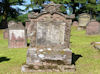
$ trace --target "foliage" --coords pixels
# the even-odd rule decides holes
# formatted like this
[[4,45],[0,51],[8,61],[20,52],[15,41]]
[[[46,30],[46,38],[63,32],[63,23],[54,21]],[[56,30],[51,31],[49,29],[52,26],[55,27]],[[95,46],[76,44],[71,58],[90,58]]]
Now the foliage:
[[15,9],[10,6],[13,5],[17,5],[15,4],[19,5],[17,4],[22,4],[23,0],[2,0],[2,2],[0,2],[1,12],[0,10],[0,15],[2,15],[2,19],[0,23],[4,25],[8,24],[7,23],[7,18],[9,17],[13,18],[17,18],[15,17],[19,15],[19,12]]
[[8,17],[8,20],[7,21],[13,20],[17,22],[20,21],[21,22],[25,22],[28,18],[28,14],[23,14],[25,15],[20,15],[15,18]]
[[62,5],[60,8],[62,13],[64,13],[66,10],[65,6]]
[[74,0],[75,3],[82,3],[82,4],[87,2],[87,0]]

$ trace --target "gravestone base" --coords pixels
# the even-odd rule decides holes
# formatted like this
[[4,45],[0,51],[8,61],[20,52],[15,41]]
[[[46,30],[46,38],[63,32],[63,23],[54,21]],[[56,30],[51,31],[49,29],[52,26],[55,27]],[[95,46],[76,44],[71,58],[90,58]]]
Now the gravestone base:
[[68,48],[64,49],[59,49],[59,48],[54,50],[54,48],[50,49],[52,48],[43,48],[45,49],[41,48],[42,49],[38,48],[29,48],[27,52],[27,56],[26,65],[23,65],[22,67],[22,71],[25,72],[30,72],[41,71],[45,72],[46,71],[52,71],[50,72],[54,71],[57,72],[55,71],[62,72],[71,71],[75,71],[75,67],[76,66],[72,65],[72,51],[69,49]]
[[22,66],[21,71],[24,72],[74,72],[75,70],[75,65],[60,65],[47,63],[45,63],[49,65],[46,65],[44,64],[40,66],[34,65],[27,65],[27,64]]

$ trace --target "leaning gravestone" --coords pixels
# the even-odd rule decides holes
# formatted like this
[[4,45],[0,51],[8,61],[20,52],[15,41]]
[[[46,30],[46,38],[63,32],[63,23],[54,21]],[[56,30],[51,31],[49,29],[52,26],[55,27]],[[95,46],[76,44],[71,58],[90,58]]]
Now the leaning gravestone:
[[8,46],[10,48],[23,48],[27,46],[26,38],[26,34],[24,26],[23,27],[22,23],[19,22],[17,23],[13,21],[10,21],[8,25],[9,29],[9,33]]
[[63,14],[59,12],[61,10],[59,9],[61,5],[59,4],[49,3],[51,4],[46,5],[42,5],[45,7],[43,12],[39,13],[36,13],[32,12],[29,16],[31,19],[31,24],[29,28],[30,30],[30,39],[31,41],[29,49],[28,47],[27,56],[26,65],[23,65],[22,67],[22,71],[25,72],[43,71],[66,71],[71,70],[69,71],[75,70],[75,69],[74,65],[70,64],[72,63],[72,51],[70,49],[70,33],[72,20],[74,17],[74,15],[68,16]]
[[86,29],[86,25],[90,22],[91,16],[90,15],[86,13],[83,13],[79,15],[79,23],[78,30]]
[[91,20],[88,24],[86,28],[86,34],[89,35],[95,35],[100,34],[100,23],[99,22],[95,20]]

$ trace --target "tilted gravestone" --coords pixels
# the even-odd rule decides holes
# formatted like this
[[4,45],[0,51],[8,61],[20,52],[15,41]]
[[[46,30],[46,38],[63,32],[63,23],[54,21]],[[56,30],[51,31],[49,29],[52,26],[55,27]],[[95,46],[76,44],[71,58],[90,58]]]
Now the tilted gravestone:
[[90,15],[86,13],[83,13],[79,15],[79,23],[78,30],[85,29],[86,29],[86,25],[90,22],[91,16]]
[[91,20],[88,24],[86,28],[86,34],[89,35],[95,35],[100,34],[100,23],[99,22],[95,20]]
[[17,23],[13,21],[10,21],[8,25],[9,29],[8,27],[9,31],[9,33],[8,46],[10,48],[22,48],[27,47],[27,43],[26,40],[27,42],[26,38],[26,34],[24,26],[23,27],[22,23],[19,22]]
[[59,4],[49,3],[51,4],[46,5],[42,5],[45,7],[43,11],[44,12],[38,13],[36,13],[32,12],[29,16],[31,19],[31,25],[29,26],[30,32],[30,38],[31,42],[30,43],[30,47],[28,48],[27,55],[26,65],[23,65],[22,67],[22,71],[26,72],[43,71],[62,71],[75,70],[75,69],[74,65],[71,65],[72,61],[72,51],[70,49],[70,33],[72,20],[74,17],[74,15],[68,16],[63,14],[59,12],[61,10],[59,9],[61,5]]

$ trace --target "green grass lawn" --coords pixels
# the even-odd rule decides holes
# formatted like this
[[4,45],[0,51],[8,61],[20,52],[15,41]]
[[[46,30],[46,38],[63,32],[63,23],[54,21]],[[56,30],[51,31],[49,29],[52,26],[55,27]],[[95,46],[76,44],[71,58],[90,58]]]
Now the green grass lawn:
[[[100,74],[100,51],[93,48],[90,44],[92,42],[96,41],[100,41],[100,35],[96,36],[87,36],[85,33],[85,31],[79,31],[75,28],[77,27],[72,27],[71,36],[71,49],[75,55],[79,55],[83,57],[78,58],[76,62],[75,61],[76,71],[74,73],[72,72],[65,72],[67,73],[59,72],[60,73],[56,72],[58,73],[54,72],[50,73],[45,72],[31,73],[22,73],[21,70],[21,66],[24,62],[25,64],[26,58],[26,56],[27,48],[14,49],[8,48],[8,41],[3,39],[3,32],[1,29],[0,31],[0,74],[96,74]],[[2,59],[3,57],[3,60],[1,60]],[[73,59],[75,59],[74,57]]]

